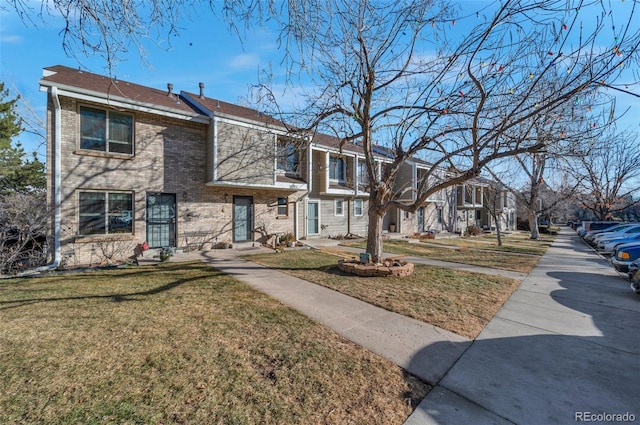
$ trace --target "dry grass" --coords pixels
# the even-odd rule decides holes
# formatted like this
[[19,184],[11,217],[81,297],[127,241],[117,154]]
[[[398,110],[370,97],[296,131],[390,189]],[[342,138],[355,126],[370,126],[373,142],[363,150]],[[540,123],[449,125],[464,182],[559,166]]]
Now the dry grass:
[[435,267],[417,265],[413,276],[400,278],[388,277],[376,278],[347,275],[340,272],[337,267],[337,250],[327,253],[308,250],[282,252],[248,256],[247,259],[330,288],[378,306],[440,327],[470,338],[475,338],[502,305],[517,286],[518,280]]
[[424,397],[428,387],[406,374],[399,368],[359,347],[272,299],[227,276],[199,263],[169,263],[154,267],[142,267],[23,280],[15,279],[0,282],[0,424],[97,424],[165,424],[169,423],[208,424],[309,424],[344,423],[402,424],[412,410],[410,399],[415,403]]
[[[537,263],[542,253],[537,254],[508,252],[484,247],[480,249],[477,245],[471,248],[467,240],[459,241],[454,239],[445,241],[440,246],[429,241],[425,243],[412,243],[402,240],[393,240],[385,241],[383,246],[386,253],[406,255],[433,259],[457,263],[467,264],[525,273],[530,272]],[[349,244],[344,245],[365,248],[365,242]],[[544,252],[548,246],[540,246],[540,250]]]
[[530,233],[514,233],[502,236],[502,246],[498,246],[497,237],[495,234],[491,234],[474,237],[439,239],[423,241],[426,244],[449,247],[463,247],[488,251],[491,250],[509,253],[516,253],[540,256],[544,254],[555,238],[549,235],[543,235],[537,240],[530,240]]

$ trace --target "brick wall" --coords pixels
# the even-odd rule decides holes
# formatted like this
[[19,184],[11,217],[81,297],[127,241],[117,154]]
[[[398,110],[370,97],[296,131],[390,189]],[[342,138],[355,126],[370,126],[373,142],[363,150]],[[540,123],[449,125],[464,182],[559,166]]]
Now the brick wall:
[[[207,125],[146,113],[135,112],[135,153],[133,157],[78,150],[79,119],[78,112],[79,104],[104,109],[99,105],[80,103],[71,98],[61,97],[62,115],[62,139],[61,143],[62,165],[61,251],[69,266],[121,261],[133,255],[136,246],[146,240],[146,198],[149,191],[176,194],[177,248],[209,248],[219,242],[231,242],[233,238],[233,195],[252,196],[254,204],[254,228],[263,226],[269,234],[295,232],[293,203],[305,192],[275,190],[251,189],[234,186],[207,186]],[[134,197],[134,223],[133,234],[78,236],[78,190],[96,190],[131,191]],[[53,146],[52,105],[49,101],[48,122],[48,172],[50,194],[53,193]],[[288,216],[278,215],[277,201],[282,196],[289,200]],[[252,171],[245,166],[244,175],[249,176]],[[255,232],[253,240],[260,240],[261,235]]]
[[[61,251],[71,264],[95,264],[125,259],[133,254],[135,246],[146,239],[145,205],[147,192],[163,192],[176,193],[179,198],[185,193],[193,199],[202,198],[206,171],[206,125],[140,112],[134,113],[135,131],[135,155],[130,157],[123,155],[109,155],[98,152],[79,151],[79,122],[78,107],[84,105],[104,109],[102,105],[94,105],[61,96],[61,152],[62,158],[61,171],[62,185],[61,208]],[[133,192],[134,201],[134,225],[133,234],[78,236],[78,190],[104,190]],[[53,145],[53,131],[49,131],[49,176],[52,183]],[[47,127],[52,130],[51,118]]]

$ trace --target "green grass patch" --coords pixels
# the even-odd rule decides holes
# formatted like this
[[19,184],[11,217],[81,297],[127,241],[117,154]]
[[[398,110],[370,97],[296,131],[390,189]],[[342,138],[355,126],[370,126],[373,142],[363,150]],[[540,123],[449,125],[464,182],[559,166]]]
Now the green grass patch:
[[202,263],[171,263],[155,266],[0,281],[0,423],[46,424],[157,424],[178,423],[269,424],[358,423],[402,424],[429,388],[389,362],[361,348],[271,298]]
[[451,331],[470,338],[475,338],[519,284],[517,280],[436,267],[417,265],[413,276],[400,278],[388,277],[361,277],[344,274],[337,267],[338,257],[332,254],[309,250],[300,250],[283,253],[271,253],[247,256],[247,259],[321,285],[381,307]]

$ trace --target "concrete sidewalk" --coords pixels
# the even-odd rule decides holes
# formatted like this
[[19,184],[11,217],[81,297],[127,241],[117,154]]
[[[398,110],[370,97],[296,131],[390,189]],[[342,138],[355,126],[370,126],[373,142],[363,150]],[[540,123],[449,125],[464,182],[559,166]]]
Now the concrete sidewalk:
[[[566,424],[579,422],[610,423],[626,418],[606,415],[634,415],[636,424],[640,422],[640,298],[629,289],[628,283],[617,275],[613,269],[594,253],[570,229],[563,229],[554,244],[495,317],[408,419],[406,424],[438,424],[443,425],[480,424]],[[430,345],[424,349],[437,351],[437,347]]]
[[470,345],[471,341],[461,336],[425,323],[371,305],[335,291],[277,271],[238,258],[236,250],[198,253],[200,258],[220,270],[279,300],[302,313],[334,330],[348,339],[389,360],[416,376],[429,383],[438,383],[454,363]]
[[[530,275],[498,273],[525,280],[474,342],[445,330],[387,311],[334,291],[238,258],[239,251],[233,250],[190,254],[274,297],[364,347],[386,358],[435,387],[406,421],[407,425],[428,424],[452,425],[471,424],[566,424],[597,418],[597,414],[632,414],[640,424],[640,314],[640,299],[616,273],[569,229],[563,229],[553,245]],[[485,273],[496,274],[496,270],[450,263],[411,258],[412,261]]]

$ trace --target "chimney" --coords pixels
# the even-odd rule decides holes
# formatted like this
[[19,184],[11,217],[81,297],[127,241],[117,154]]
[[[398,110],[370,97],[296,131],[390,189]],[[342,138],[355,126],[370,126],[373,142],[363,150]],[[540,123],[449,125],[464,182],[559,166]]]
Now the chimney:
[[204,88],[205,86],[203,82],[200,82],[199,84],[200,94],[199,96],[201,99],[205,97],[204,94]]
[[172,94],[173,89],[173,85],[172,83],[168,83],[167,85],[168,93],[167,93],[169,97],[172,97],[173,93]]

